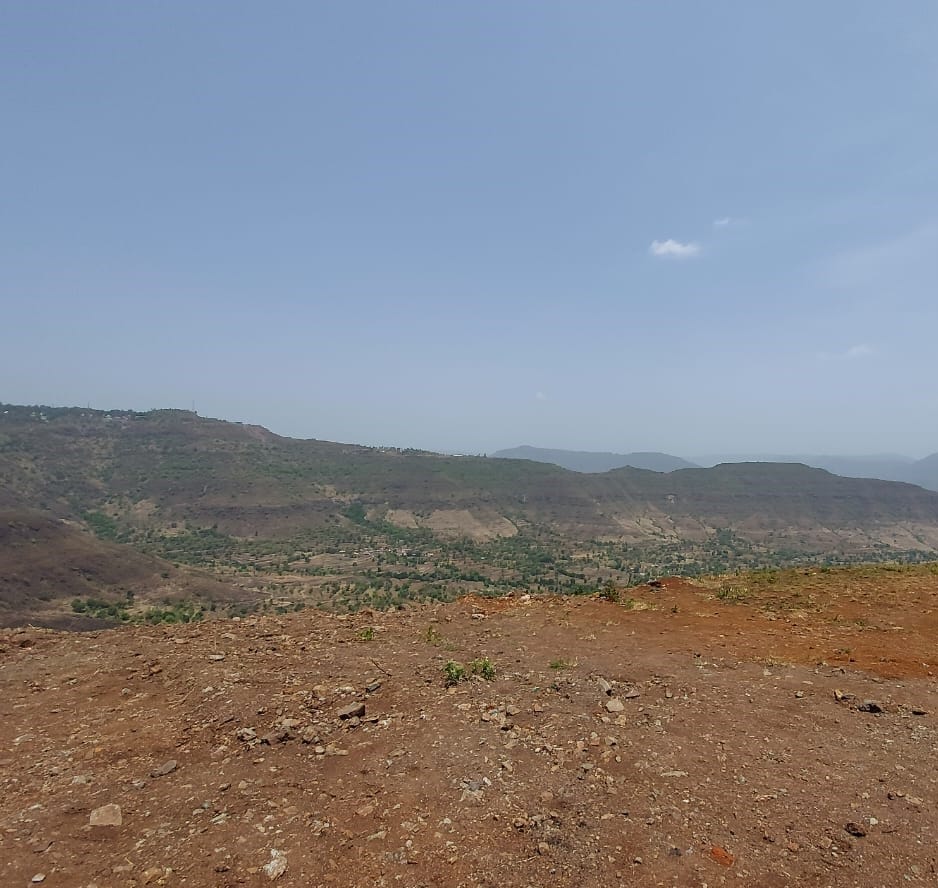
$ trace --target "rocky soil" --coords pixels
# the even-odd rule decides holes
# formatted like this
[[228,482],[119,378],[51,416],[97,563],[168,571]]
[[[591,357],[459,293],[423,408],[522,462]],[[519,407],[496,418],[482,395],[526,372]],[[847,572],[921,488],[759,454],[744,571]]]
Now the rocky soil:
[[[934,634],[902,627],[902,606],[894,603],[884,628],[721,601],[708,589],[674,580],[628,593],[628,600],[572,599],[461,600],[454,604],[345,617],[315,613],[153,628],[136,626],[77,635],[32,628],[0,632],[0,884],[7,886],[467,886],[888,886],[937,884],[938,773]],[[451,660],[466,666],[467,679],[446,687],[443,667]],[[933,600],[938,584],[919,593]]]

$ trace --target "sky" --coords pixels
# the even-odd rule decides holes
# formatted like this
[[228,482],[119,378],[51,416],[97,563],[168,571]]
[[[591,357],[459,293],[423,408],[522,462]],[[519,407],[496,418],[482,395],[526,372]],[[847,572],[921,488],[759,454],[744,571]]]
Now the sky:
[[61,2],[7,0],[0,35],[0,402],[138,409],[193,406],[202,415],[256,423],[288,436],[477,453],[518,445],[626,452],[906,453],[917,458],[938,450],[938,8],[933,0],[794,2],[439,2]]

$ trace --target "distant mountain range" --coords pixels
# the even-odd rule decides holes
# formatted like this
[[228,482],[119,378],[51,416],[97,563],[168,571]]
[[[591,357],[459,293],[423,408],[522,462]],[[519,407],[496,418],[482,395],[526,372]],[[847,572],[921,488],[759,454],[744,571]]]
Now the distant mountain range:
[[498,451],[490,455],[495,458],[510,459],[523,459],[553,464],[574,471],[584,473],[602,473],[620,468],[629,467],[659,472],[669,472],[683,468],[699,468],[699,465],[675,456],[658,452],[636,452],[625,454],[606,452],[573,451],[557,449],[546,449],[524,445],[517,447]]
[[[452,582],[475,583],[474,589],[510,581],[529,584],[588,582],[581,553],[605,559],[589,581],[645,563],[636,552],[654,550],[654,564],[676,571],[695,563],[721,569],[738,557],[781,563],[818,555],[861,561],[938,554],[938,492],[907,483],[840,476],[798,464],[751,462],[700,468],[667,454],[641,453],[620,457],[637,464],[600,472],[615,454],[572,454],[577,472],[530,457],[568,458],[562,451],[522,450],[527,459],[446,456],[434,453],[281,437],[257,426],[207,419],[185,410],[105,411],[0,405],[0,624],[39,615],[46,619],[70,617],[67,602],[99,595],[110,603],[125,601],[128,592],[159,607],[166,600],[239,603],[242,588],[258,596],[258,572],[279,576],[298,595],[347,602],[393,589],[401,596],[444,594]],[[938,456],[904,466],[920,478],[938,467]],[[409,564],[416,549],[423,561]]]
[[658,472],[670,472],[684,468],[710,467],[721,464],[736,463],[795,463],[821,469],[842,477],[875,479],[908,483],[938,491],[938,452],[920,460],[893,454],[853,456],[831,455],[722,454],[699,457],[692,461],[668,454],[656,452],[636,452],[625,454],[540,448],[529,446],[521,446],[494,452],[491,456],[495,458],[522,459],[548,463],[582,473],[601,473],[624,467],[640,468]]

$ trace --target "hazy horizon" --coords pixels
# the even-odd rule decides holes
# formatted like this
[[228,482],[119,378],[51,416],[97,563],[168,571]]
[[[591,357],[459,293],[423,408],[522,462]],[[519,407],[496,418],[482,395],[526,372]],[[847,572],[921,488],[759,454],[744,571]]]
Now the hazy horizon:
[[478,454],[521,445],[610,452],[820,454],[902,453],[917,459],[938,451],[935,331],[938,327],[938,5],[912,0],[898,9],[874,2],[759,4],[443,4],[406,0],[393,4],[91,3],[14,5],[6,11],[0,54],[4,207],[0,217],[0,290],[5,328],[0,358],[0,398],[6,402],[130,409],[173,406],[260,425],[288,436]]

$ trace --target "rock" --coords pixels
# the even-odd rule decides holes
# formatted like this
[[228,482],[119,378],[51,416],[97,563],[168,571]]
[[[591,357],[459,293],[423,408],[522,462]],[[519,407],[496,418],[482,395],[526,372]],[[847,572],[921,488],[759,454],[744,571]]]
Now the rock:
[[208,655],[208,660],[217,662],[225,660],[225,653],[214,653]]
[[284,853],[277,849],[271,849],[270,854],[271,860],[261,868],[270,880],[274,880],[285,874],[288,868],[287,859]]
[[361,717],[365,715],[366,708],[364,702],[354,702],[339,709],[336,714],[339,719],[344,720],[356,717]]
[[301,741],[305,744],[317,743],[319,739],[318,733],[315,727],[311,726],[307,726],[302,731],[300,735]]
[[120,806],[112,803],[100,807],[93,810],[90,815],[89,822],[89,826],[98,826],[102,827],[111,826],[122,826],[122,814]]
[[844,829],[850,835],[858,838],[867,836],[867,832],[865,828],[856,822],[851,821],[845,824]]
[[614,698],[606,701],[605,707],[609,712],[616,713],[624,711],[625,707],[623,702],[619,698]]
[[31,883],[40,883],[44,881],[46,877],[44,873],[36,873],[31,879]]
[[177,766],[176,760],[169,760],[164,763],[150,772],[151,778],[158,778],[169,774],[176,770]]
[[289,741],[294,735],[290,729],[286,728],[279,728],[263,736],[260,740],[261,744],[272,745]]
[[721,865],[729,867],[735,862],[735,857],[723,847],[719,846],[712,846],[709,853],[710,858]]
[[601,692],[608,696],[612,696],[613,692],[613,687],[611,683],[604,679],[601,676],[598,680],[598,684]]
[[795,692],[794,696],[799,699],[803,699],[805,695],[803,690],[799,690]]
[[537,848],[538,854],[542,855],[546,855],[550,853],[550,848],[549,844],[545,841],[538,842]]
[[255,729],[248,727],[242,727],[237,730],[236,735],[239,740],[246,742],[256,739],[257,735]]
[[882,713],[884,710],[880,704],[873,700],[866,700],[857,707],[859,711],[871,713]]
[[635,699],[641,696],[641,691],[634,688],[630,688],[622,695],[626,699]]
[[374,693],[382,687],[382,681],[376,680],[371,682],[365,686],[365,691],[370,694],[370,693]]

